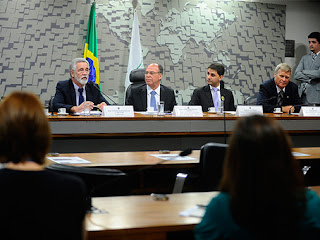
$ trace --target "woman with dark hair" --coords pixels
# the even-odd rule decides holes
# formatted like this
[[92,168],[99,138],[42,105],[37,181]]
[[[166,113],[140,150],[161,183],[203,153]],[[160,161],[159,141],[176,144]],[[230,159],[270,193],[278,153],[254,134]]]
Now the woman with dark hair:
[[1,209],[0,214],[0,232],[4,239],[56,239],[69,239],[79,240],[84,238],[84,220],[86,209],[85,192],[86,192],[84,183],[78,178],[44,169],[45,157],[50,147],[51,141],[51,134],[48,120],[44,112],[43,107],[37,96],[33,94],[24,92],[14,92],[4,99],[0,105],[0,161],[4,166],[0,171],[0,189],[1,193],[0,202]]
[[217,197],[213,198],[207,207],[206,212],[201,222],[195,229],[195,239],[244,239],[248,240],[255,239],[320,239],[320,200],[316,193],[304,188],[302,172],[292,154],[290,140],[278,123],[273,119],[261,116],[250,116],[239,120],[231,137],[226,156],[222,179],[220,185],[220,193]]

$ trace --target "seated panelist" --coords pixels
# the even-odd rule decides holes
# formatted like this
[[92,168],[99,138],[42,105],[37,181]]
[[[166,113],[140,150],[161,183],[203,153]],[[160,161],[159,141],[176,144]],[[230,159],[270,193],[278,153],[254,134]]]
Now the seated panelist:
[[160,101],[164,101],[164,111],[172,111],[176,103],[175,95],[173,89],[160,84],[160,82],[163,76],[163,68],[160,64],[152,63],[147,68],[145,72],[145,82],[146,84],[132,88],[130,93],[127,97],[125,104],[128,105],[132,105],[135,111],[146,111],[150,108],[155,110],[157,110],[157,106]]
[[89,70],[89,64],[87,60],[83,58],[76,58],[71,61],[70,67],[70,73],[71,79],[63,81],[57,83],[55,96],[53,100],[53,111],[57,112],[59,108],[66,108],[67,113],[82,112],[86,104],[90,106],[92,110],[95,104],[100,110],[103,110],[103,106],[109,105],[108,101],[104,98],[98,88],[92,84],[88,84]]
[[202,112],[207,112],[209,107],[215,107],[216,111],[219,106],[221,105],[221,101],[225,102],[224,103],[224,111],[235,111],[234,100],[233,93],[229,90],[224,88],[220,82],[222,80],[225,70],[224,66],[219,63],[213,63],[207,68],[207,73],[206,80],[208,85],[195,89],[191,98],[189,105],[202,105]]
[[299,112],[301,107],[302,101],[298,93],[298,86],[294,83],[289,81],[291,74],[291,68],[288,64],[284,63],[280,63],[280,64],[276,66],[274,73],[274,78],[268,80],[264,82],[260,85],[259,93],[257,99],[258,104],[263,106],[263,111],[267,113],[272,113],[275,108],[281,108],[282,112],[288,113],[289,112]]

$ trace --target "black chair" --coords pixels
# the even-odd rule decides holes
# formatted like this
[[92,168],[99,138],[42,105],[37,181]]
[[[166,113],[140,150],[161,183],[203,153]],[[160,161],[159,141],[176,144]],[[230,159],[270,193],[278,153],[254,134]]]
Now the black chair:
[[129,79],[131,83],[128,87],[126,91],[126,97],[125,95],[126,102],[127,104],[127,99],[130,95],[131,94],[131,90],[132,88],[140,86],[145,84],[145,69],[143,68],[139,69],[135,69],[130,72],[130,74]]
[[257,99],[258,95],[253,95],[255,96],[250,96],[246,98],[244,104],[247,105],[257,105]]
[[129,182],[126,178],[127,174],[119,170],[114,169],[102,168],[85,167],[73,166],[61,164],[54,163],[46,167],[47,169],[77,176],[81,178],[85,184],[87,189],[87,207],[88,211],[95,210],[91,203],[91,198],[94,197],[119,196],[122,195],[129,195],[131,188]]
[[207,143],[201,147],[200,151],[199,172],[198,190],[202,192],[210,191],[214,191],[218,190],[218,187],[222,176],[222,172],[224,163],[225,155],[228,145],[229,144],[213,143]]
[[49,101],[48,106],[48,110],[50,113],[54,112],[53,105],[54,96],[52,96]]

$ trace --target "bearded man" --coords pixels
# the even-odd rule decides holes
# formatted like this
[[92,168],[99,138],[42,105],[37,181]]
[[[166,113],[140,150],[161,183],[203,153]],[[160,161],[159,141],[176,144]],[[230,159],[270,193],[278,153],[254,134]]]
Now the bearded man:
[[55,96],[53,100],[53,111],[57,112],[59,108],[65,108],[68,113],[82,112],[86,105],[90,107],[90,111],[95,106],[101,110],[102,110],[104,105],[109,105],[108,101],[102,96],[98,88],[92,84],[88,84],[89,68],[89,64],[87,60],[83,58],[76,58],[71,61],[70,67],[70,74],[71,78],[69,80],[61,81],[57,83]]

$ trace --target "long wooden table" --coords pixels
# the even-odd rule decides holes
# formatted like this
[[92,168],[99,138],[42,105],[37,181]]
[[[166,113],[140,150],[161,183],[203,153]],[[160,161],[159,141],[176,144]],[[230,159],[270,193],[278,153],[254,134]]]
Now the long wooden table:
[[[160,116],[144,115],[136,112],[133,118],[109,118],[98,116],[48,116],[53,137],[53,143],[51,151],[68,153],[75,152],[94,152],[117,151],[135,151],[158,150],[162,149],[177,150],[188,148],[198,149],[204,144],[208,142],[224,142],[233,129],[235,124],[239,117],[230,114],[222,115],[204,113],[204,117],[177,117],[170,115]],[[280,114],[265,114],[265,116],[272,117],[278,120],[286,131],[290,134],[295,147],[320,146],[320,117],[300,117],[296,115]]]
[[[154,168],[169,168],[173,167],[178,168],[191,168],[198,165],[200,157],[200,150],[193,150],[189,157],[194,158],[191,160],[172,160],[163,162],[158,158],[151,155],[158,154],[162,154],[158,151],[151,151],[129,152],[106,152],[84,153],[69,153],[59,154],[59,156],[64,157],[79,157],[86,160],[90,161],[92,163],[74,164],[74,165],[86,167],[101,167],[116,168],[121,170],[134,169],[132,170],[138,169],[142,167],[154,165]],[[293,148],[293,152],[308,154],[308,156],[296,156],[295,158],[299,160],[311,160],[320,159],[320,147],[309,147],[307,148]],[[169,154],[179,154],[181,151],[170,151]],[[53,162],[48,160],[48,164]],[[162,164],[155,165],[160,162]]]
[[[149,239],[158,240],[166,240],[169,233],[176,233],[176,239],[184,239],[178,234],[187,231],[191,235],[193,229],[202,219],[194,217],[185,217],[179,216],[180,212],[190,208],[198,204],[206,205],[219,192],[203,192],[200,193],[169,194],[169,201],[154,201],[150,195],[140,196],[114,197],[100,198],[93,198],[93,205],[99,209],[107,211],[107,213],[88,214],[86,220],[88,235],[88,240],[100,240],[104,239],[113,240],[145,240]],[[320,187],[312,187],[319,195],[320,191]]]
[[[193,150],[189,157],[193,158],[192,160],[174,161],[176,160],[164,161],[151,155],[156,154],[161,154],[157,151],[129,152],[111,152],[60,154],[61,157],[79,157],[89,161],[92,163],[82,164],[76,164],[74,165],[85,167],[98,167],[119,169],[125,172],[130,176],[131,194],[147,194],[153,192],[159,192],[168,193],[172,192],[173,187],[177,173],[186,173],[195,176],[198,172],[200,154],[200,150]],[[314,165],[314,160],[320,163],[320,147],[316,148],[294,148],[292,151],[311,155],[309,156],[299,156],[295,158],[300,161],[302,166]],[[189,191],[195,191],[198,187],[195,180],[187,178],[184,190]],[[181,153],[178,151],[171,151],[170,154],[176,154]],[[53,163],[48,159],[47,164]],[[311,179],[306,179],[310,182],[315,181]],[[310,169],[313,171],[316,169]]]

